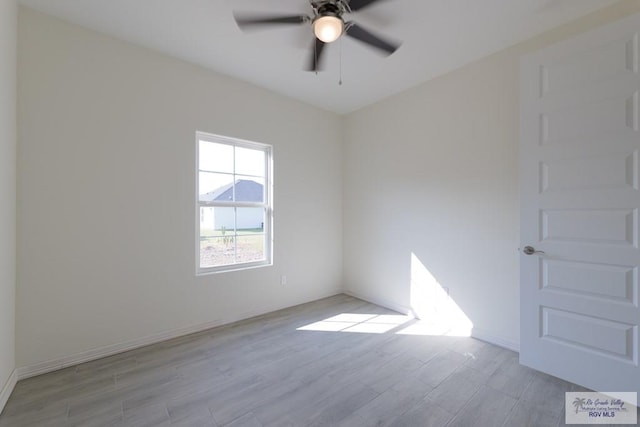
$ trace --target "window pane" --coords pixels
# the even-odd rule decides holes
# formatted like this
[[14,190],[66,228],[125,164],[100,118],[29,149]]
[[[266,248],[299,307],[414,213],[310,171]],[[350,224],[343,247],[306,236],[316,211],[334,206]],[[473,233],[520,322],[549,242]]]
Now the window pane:
[[208,171],[219,172],[233,173],[234,151],[234,146],[199,140],[199,169]]
[[234,264],[236,262],[235,249],[235,239],[228,237],[209,237],[205,238],[201,237],[200,246],[200,268],[214,267],[224,265]]
[[200,237],[206,237],[213,236],[215,227],[214,222],[214,208],[206,207],[200,207]]
[[264,202],[264,179],[238,176],[235,185],[235,193],[236,201],[249,202]]
[[262,232],[264,228],[265,214],[265,210],[262,208],[236,208],[237,216],[236,218],[237,222],[237,228],[238,234],[249,233]]
[[245,234],[239,234],[237,238],[237,262],[245,263],[246,262],[260,261],[265,259],[265,238],[263,233],[249,233]]
[[235,233],[235,209],[231,207],[230,208],[214,207],[200,207],[200,237],[216,237],[233,236]]
[[235,227],[235,209],[224,207],[200,207],[200,266],[204,268],[235,263],[235,246],[236,242]]
[[261,150],[250,149],[242,147],[236,147],[236,155],[235,159],[236,163],[235,168],[236,168],[235,173],[244,175],[248,175],[261,177],[265,177],[265,152]]
[[235,208],[231,207],[216,207],[214,208],[210,208],[213,212],[213,224],[212,235],[222,237],[229,236],[233,237],[235,234]]
[[199,201],[233,201],[233,175],[205,172],[199,172]]

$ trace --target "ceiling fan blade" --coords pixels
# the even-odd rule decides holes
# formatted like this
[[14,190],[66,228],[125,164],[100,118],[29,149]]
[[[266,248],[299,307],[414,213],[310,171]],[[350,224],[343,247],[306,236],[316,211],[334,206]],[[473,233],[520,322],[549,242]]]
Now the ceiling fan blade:
[[400,44],[395,42],[383,39],[375,35],[358,25],[350,22],[346,30],[346,35],[347,35],[358,40],[376,48],[388,54],[389,55],[393,53],[399,48]]
[[318,39],[314,37],[314,43],[312,47],[311,58],[308,69],[310,71],[319,71],[320,69],[321,56],[325,46],[325,43]]
[[381,0],[350,0],[348,3],[349,7],[352,11],[356,11],[364,8],[370,5],[379,1]]
[[274,15],[259,15],[253,14],[249,15],[240,13],[234,13],[234,17],[238,26],[241,28],[258,27],[258,26],[287,24],[302,24],[310,21],[310,18],[306,15],[272,16]]

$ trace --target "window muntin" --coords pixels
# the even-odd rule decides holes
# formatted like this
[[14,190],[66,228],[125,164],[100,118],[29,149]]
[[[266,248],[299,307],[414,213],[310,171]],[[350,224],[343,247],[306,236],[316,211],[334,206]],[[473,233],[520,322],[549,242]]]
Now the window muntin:
[[228,271],[271,264],[272,253],[271,219],[272,215],[271,196],[271,175],[272,155],[271,146],[263,144],[198,132],[196,136],[198,161],[197,182],[197,273],[202,274],[213,272]]

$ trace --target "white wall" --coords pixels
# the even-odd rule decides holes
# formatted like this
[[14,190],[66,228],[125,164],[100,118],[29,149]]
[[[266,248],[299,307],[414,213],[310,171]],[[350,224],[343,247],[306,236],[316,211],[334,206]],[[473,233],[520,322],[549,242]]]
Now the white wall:
[[[639,10],[640,0],[628,0],[343,118],[211,72],[21,8],[19,30],[18,275],[16,351],[18,366],[29,366],[81,355],[96,349],[196,325],[222,323],[329,295],[340,291],[342,276],[349,292],[398,308],[410,307],[409,285],[412,253],[424,265],[474,323],[476,335],[516,348],[519,341],[517,153],[517,68],[519,55]],[[275,266],[270,268],[195,278],[194,131],[200,130],[273,144],[275,157]],[[280,274],[289,276],[286,287],[280,286]],[[7,370],[13,366],[11,351],[7,353]]]
[[[341,118],[331,114],[215,73],[21,8],[19,15],[19,89],[17,366],[31,366],[76,355],[95,349],[195,325],[226,322],[339,293],[342,271]],[[195,277],[195,130],[262,142],[274,145],[275,246],[273,267],[199,277]],[[287,286],[280,285],[280,274],[287,274]]]
[[518,191],[518,87],[519,59],[522,54],[640,10],[640,1],[623,2],[462,68],[456,71],[349,115],[345,122],[344,197],[344,260],[345,286],[349,292],[397,308],[410,309],[411,255],[415,255],[439,285],[449,290],[451,297],[474,325],[473,333],[477,336],[513,348],[519,346],[519,270],[517,249],[519,244]]
[[10,379],[15,367],[15,341],[14,337],[15,327],[16,259],[16,54],[17,32],[17,8],[15,0],[1,0],[0,5],[0,411],[2,410],[12,386]]

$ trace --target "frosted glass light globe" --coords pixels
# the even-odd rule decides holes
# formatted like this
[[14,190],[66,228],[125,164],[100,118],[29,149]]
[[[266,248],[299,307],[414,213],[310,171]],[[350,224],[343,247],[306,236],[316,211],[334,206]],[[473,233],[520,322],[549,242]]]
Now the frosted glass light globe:
[[315,36],[324,43],[330,43],[335,41],[342,35],[344,28],[344,22],[338,17],[328,15],[330,16],[322,16],[316,19],[313,23],[313,28]]

